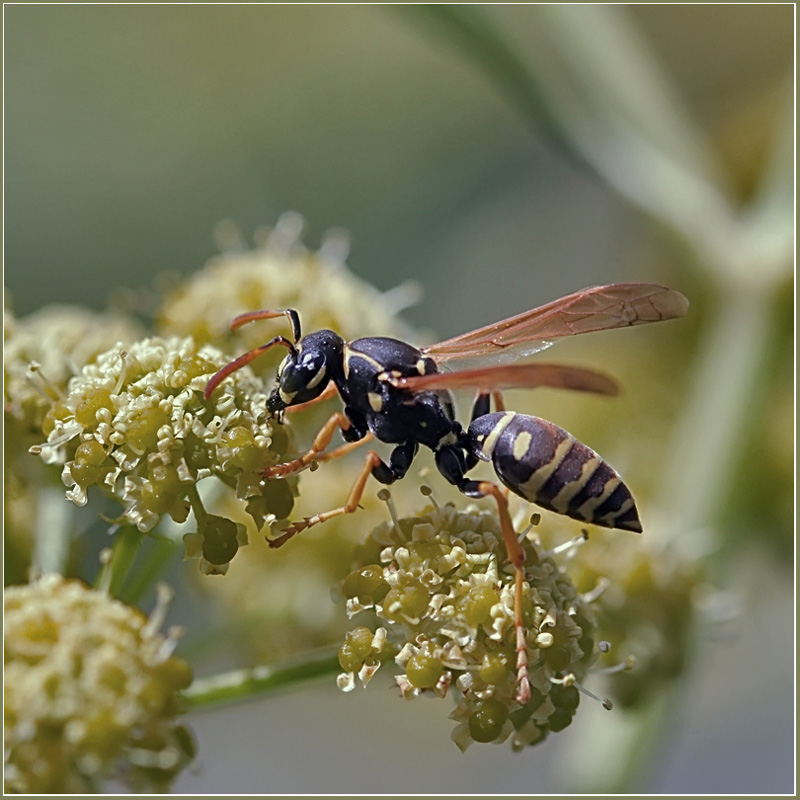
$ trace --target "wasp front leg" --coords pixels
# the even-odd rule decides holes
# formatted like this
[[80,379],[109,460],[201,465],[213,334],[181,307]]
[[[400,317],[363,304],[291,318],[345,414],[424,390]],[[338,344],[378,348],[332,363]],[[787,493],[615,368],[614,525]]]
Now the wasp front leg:
[[271,548],[280,547],[296,534],[336,516],[353,513],[358,509],[369,477],[372,476],[382,483],[390,484],[403,477],[409,468],[418,447],[416,443],[410,442],[394,448],[388,466],[374,450],[368,452],[361,470],[351,489],[346,503],[342,507],[313,515],[297,522],[290,523],[281,536],[268,541]]
[[[320,430],[314,440],[311,447],[307,452],[296,459],[269,467],[263,473],[263,477],[269,479],[285,477],[303,470],[320,460],[328,460],[341,456],[353,449],[352,444],[361,445],[365,439],[368,431],[356,429],[348,416],[338,411],[333,413]],[[350,444],[331,452],[324,456],[324,452],[330,444],[334,433],[339,428]]]

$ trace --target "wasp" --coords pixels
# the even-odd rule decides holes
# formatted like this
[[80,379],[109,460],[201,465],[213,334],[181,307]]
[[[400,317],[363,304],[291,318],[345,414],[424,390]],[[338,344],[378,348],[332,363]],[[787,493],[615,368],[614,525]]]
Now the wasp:
[[[299,315],[294,309],[262,310],[241,314],[231,324],[232,329],[257,320],[287,317],[292,337],[277,336],[226,365],[209,380],[205,392],[207,399],[223,379],[276,345],[289,351],[278,368],[276,384],[267,401],[267,412],[280,423],[286,410],[339,394],[344,410],[334,412],[320,430],[309,450],[298,458],[266,469],[265,479],[284,477],[339,455],[371,437],[393,446],[387,462],[374,450],[369,450],[344,505],[291,524],[269,545],[279,547],[297,533],[335,516],[356,512],[370,476],[387,485],[405,477],[421,445],[433,451],[436,467],[446,480],[470,498],[492,497],[497,505],[504,543],[515,574],[515,614],[518,701],[525,704],[530,696],[522,605],[525,555],[510,518],[506,491],[492,481],[470,479],[466,474],[480,461],[491,462],[498,479],[506,489],[534,504],[586,523],[641,533],[642,529],[633,495],[615,470],[596,453],[562,428],[543,419],[504,409],[502,390],[545,386],[610,395],[618,392],[616,381],[601,373],[575,366],[535,363],[512,363],[566,336],[649,323],[684,316],[689,301],[678,291],[654,284],[622,283],[586,288],[545,305],[430,346],[419,348],[389,337],[369,337],[348,341],[327,328],[302,335]],[[469,426],[465,428],[456,419],[453,388],[477,389]],[[349,444],[325,453],[337,428]],[[475,368],[452,369],[452,364],[469,360],[480,364]]]

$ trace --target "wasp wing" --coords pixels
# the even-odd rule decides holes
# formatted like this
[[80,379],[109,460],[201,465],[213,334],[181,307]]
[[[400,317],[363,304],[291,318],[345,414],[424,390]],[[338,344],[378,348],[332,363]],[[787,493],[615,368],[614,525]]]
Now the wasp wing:
[[639,283],[621,283],[587,288],[540,307],[427,347],[422,351],[439,363],[454,359],[481,357],[500,354],[505,350],[519,351],[518,356],[529,354],[548,346],[548,340],[577,334],[642,324],[683,316],[688,308],[688,301],[681,293],[660,285]]
[[526,364],[505,364],[480,368],[402,377],[393,377],[387,373],[384,379],[396,388],[417,392],[441,389],[472,388],[489,391],[517,388],[533,388],[543,386],[614,395],[618,394],[618,384],[611,378],[601,373],[578,367],[553,364],[530,363]]

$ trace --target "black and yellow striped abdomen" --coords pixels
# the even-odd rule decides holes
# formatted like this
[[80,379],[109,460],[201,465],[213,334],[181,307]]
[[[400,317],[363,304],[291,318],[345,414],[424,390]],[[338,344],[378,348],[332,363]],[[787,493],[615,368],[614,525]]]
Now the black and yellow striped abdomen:
[[642,530],[634,500],[629,490],[616,472],[596,453],[557,425],[539,418],[508,411],[483,415],[474,420],[469,429],[469,437],[473,444],[473,453],[486,460],[491,460],[499,478],[511,491],[529,501],[552,511],[592,524],[638,532]]

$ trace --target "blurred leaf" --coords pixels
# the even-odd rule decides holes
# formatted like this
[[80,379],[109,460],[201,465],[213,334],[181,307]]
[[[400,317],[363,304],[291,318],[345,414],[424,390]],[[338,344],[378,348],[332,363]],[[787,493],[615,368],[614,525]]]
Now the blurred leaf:
[[[710,185],[722,186],[722,170],[706,136],[678,95],[672,81],[655,58],[652,49],[629,19],[626,12],[615,6],[592,5],[578,8],[568,5],[545,5],[537,9],[538,20],[547,36],[548,45],[556,55],[560,67],[569,80],[568,94],[555,100],[570,103],[579,102],[583,113],[592,117],[595,124],[608,125],[610,130],[627,127],[685,170],[694,173],[699,180]],[[532,49],[531,56],[535,64],[539,50]]]
[[488,11],[460,5],[422,5],[403,10],[427,21],[464,51],[548,138],[585,167],[595,172],[627,199],[688,239],[695,251],[713,261],[724,261],[715,252],[734,224],[731,208],[723,191],[719,165],[698,126],[694,124],[646,46],[618,8],[603,6],[542,5],[515,9],[516,14],[492,17]]
[[430,31],[447,38],[494,81],[523,114],[550,143],[570,158],[582,162],[582,158],[573,146],[572,138],[564,127],[564,122],[551,103],[545,88],[506,42],[504,37],[483,9],[474,5],[452,4],[418,4],[393,6],[394,10],[421,24]]

